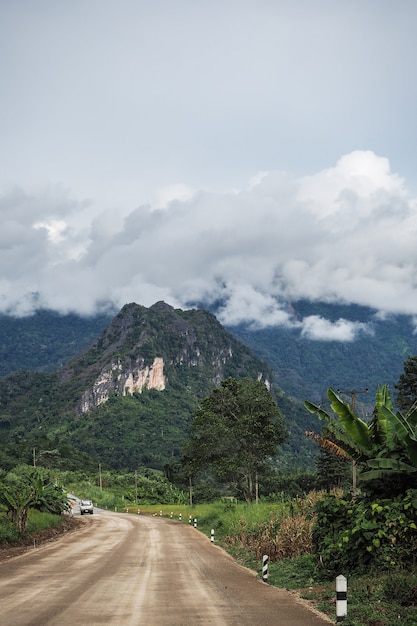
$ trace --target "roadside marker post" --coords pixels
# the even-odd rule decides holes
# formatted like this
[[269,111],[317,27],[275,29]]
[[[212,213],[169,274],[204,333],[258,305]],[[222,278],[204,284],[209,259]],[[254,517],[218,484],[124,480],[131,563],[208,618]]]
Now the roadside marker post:
[[194,528],[197,528],[197,518],[195,518],[194,521]]
[[336,622],[338,623],[344,620],[347,615],[347,579],[343,575],[339,575],[336,579]]
[[214,529],[211,529],[211,543],[214,543]]
[[268,569],[269,559],[268,555],[264,555],[263,558],[262,576],[263,582],[267,583],[268,581]]

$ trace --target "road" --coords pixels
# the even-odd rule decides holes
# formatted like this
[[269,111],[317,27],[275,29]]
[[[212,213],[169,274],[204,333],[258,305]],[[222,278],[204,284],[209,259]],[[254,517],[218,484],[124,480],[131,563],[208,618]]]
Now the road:
[[0,625],[5,626],[64,626],[78,624],[121,626],[155,625],[160,626],[211,625],[220,626],[328,626],[329,620],[313,612],[288,592],[274,588],[264,583],[251,571],[236,564],[233,559],[192,526],[164,518],[94,510],[94,516],[82,517],[81,529],[0,564]]

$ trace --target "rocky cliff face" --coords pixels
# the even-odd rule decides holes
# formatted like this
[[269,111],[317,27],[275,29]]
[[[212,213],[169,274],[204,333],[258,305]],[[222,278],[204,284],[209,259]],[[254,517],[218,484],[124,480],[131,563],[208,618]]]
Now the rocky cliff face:
[[151,366],[145,365],[142,358],[137,359],[134,367],[125,367],[120,359],[115,363],[111,363],[109,367],[103,370],[94,382],[91,388],[84,392],[81,402],[80,408],[82,413],[87,412],[105,402],[114,394],[126,396],[128,394],[141,393],[144,388],[161,391],[165,389],[166,383],[164,372],[164,363],[163,358],[156,356]]
[[90,349],[71,364],[63,374],[65,381],[78,376],[84,390],[77,408],[79,414],[85,413],[101,405],[114,395],[123,396],[142,392],[145,388],[162,391],[169,387],[183,390],[197,398],[202,398],[229,376],[237,377],[248,376],[262,380],[269,386],[270,376],[267,366],[256,358],[247,347],[242,344],[226,331],[212,314],[203,310],[182,311],[174,309],[162,301],[148,308],[133,304],[126,305]]

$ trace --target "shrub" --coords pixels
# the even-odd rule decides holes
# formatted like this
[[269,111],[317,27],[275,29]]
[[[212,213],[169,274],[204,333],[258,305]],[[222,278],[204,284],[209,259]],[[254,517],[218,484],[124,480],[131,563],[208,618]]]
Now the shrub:
[[20,535],[17,529],[12,525],[10,521],[5,514],[0,514],[0,543],[13,543],[19,539]]
[[405,496],[392,499],[369,500],[366,496],[358,496],[348,499],[338,499],[328,496],[316,504],[317,521],[313,530],[313,546],[326,570],[332,575],[337,572],[368,572],[372,570],[387,571],[402,567],[414,566],[417,552],[417,527],[415,521],[417,509],[417,490],[408,490]]

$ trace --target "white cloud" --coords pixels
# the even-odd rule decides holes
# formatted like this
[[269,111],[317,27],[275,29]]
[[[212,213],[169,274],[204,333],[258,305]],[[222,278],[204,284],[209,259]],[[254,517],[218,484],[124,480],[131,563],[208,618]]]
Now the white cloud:
[[417,315],[417,203],[407,190],[405,181],[390,170],[389,162],[369,151],[356,151],[339,159],[333,167],[305,177],[276,172],[264,173],[239,193],[192,192],[181,185],[167,192],[163,210],[145,204],[125,215],[114,210],[102,210],[90,218],[85,201],[77,201],[63,188],[47,189],[28,194],[14,190],[0,198],[2,225],[0,237],[0,306],[2,310],[28,308],[33,301],[29,294],[37,293],[42,304],[62,311],[75,310],[89,313],[104,302],[113,301],[118,307],[133,300],[148,307],[160,298],[176,306],[186,307],[197,302],[222,302],[221,319],[226,325],[245,321],[259,326],[280,325],[298,326],[305,336],[349,340],[365,328],[342,319],[333,325],[317,317],[294,321],[288,308],[288,302],[303,299],[358,303],[386,313]]
[[287,326],[296,327],[301,325],[292,319],[291,313],[282,306],[271,295],[259,293],[253,286],[246,284],[232,286],[228,292],[227,304],[219,310],[218,316],[221,322],[226,325],[236,325],[243,322],[251,322],[252,328],[260,328],[270,326]]
[[342,318],[333,323],[317,315],[305,317],[302,323],[302,335],[310,339],[316,340],[337,341],[349,342],[354,340],[359,333],[363,332],[372,333],[371,328],[365,324],[357,322],[352,322]]
[[47,231],[48,235],[48,239],[54,244],[58,244],[65,239],[64,235],[67,225],[64,221],[60,220],[50,220],[50,221],[34,223],[33,228],[38,229],[43,228]]

